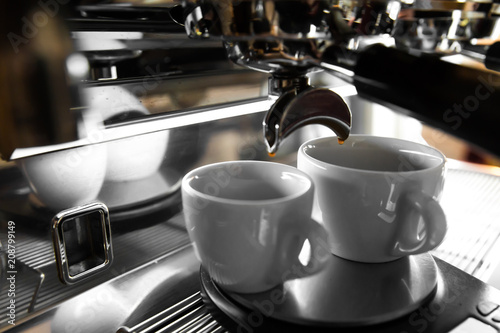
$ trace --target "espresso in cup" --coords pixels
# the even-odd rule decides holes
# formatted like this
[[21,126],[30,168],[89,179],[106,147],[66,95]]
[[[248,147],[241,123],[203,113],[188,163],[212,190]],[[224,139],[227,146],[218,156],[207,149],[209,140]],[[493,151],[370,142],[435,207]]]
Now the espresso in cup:
[[[242,293],[254,293],[264,291],[282,283],[292,276],[291,272],[301,268],[311,274],[320,269],[326,258],[324,254],[329,252],[320,249],[327,249],[327,237],[323,228],[311,219],[314,188],[311,178],[296,168],[284,164],[256,161],[232,161],[207,165],[191,171],[183,178],[182,187],[183,210],[189,235],[198,258],[213,280],[225,290]],[[308,241],[310,257],[304,262],[299,255]]]
[[436,149],[420,144],[403,140],[362,135],[353,135],[340,146],[335,137],[319,138],[308,141],[301,146],[298,153],[298,168],[311,176],[316,186],[315,200],[320,213],[314,215],[320,217],[328,234],[331,253],[346,259],[362,262],[388,262],[406,255],[422,253],[432,250],[440,244],[446,234],[446,219],[443,211],[438,202],[443,190],[446,158]]

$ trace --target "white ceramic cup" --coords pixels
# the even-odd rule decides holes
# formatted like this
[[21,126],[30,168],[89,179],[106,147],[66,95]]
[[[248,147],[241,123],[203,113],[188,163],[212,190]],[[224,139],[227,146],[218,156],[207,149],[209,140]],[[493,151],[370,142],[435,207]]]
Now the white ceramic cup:
[[[313,182],[306,174],[291,166],[276,163],[257,161],[233,161],[207,165],[191,171],[183,178],[182,185],[183,210],[189,235],[199,260],[215,282],[225,290],[242,293],[254,293],[270,289],[293,277],[297,277],[296,272],[301,270],[306,276],[320,270],[327,256],[331,255],[328,250],[327,235],[323,228],[311,219],[314,190]],[[310,254],[305,258],[301,257],[306,239],[310,248]]]
[[443,189],[446,158],[436,149],[420,144],[403,140],[362,135],[351,135],[342,146],[335,137],[313,139],[300,146],[298,154],[298,168],[312,177],[316,190],[315,198],[324,226],[328,233],[331,252],[339,257],[360,262],[388,262],[407,255],[427,252],[438,246],[444,238],[447,226],[444,212],[438,202]]
[[96,199],[100,191],[103,184],[106,172],[107,148],[105,144],[96,144],[87,146],[64,150],[56,151],[44,154],[32,156],[16,160],[17,165],[20,167],[29,184],[32,191],[36,196],[47,208],[58,211],[87,203]]
[[[108,154],[105,181],[122,182],[144,179],[151,176],[158,171],[164,160],[169,138],[169,131],[165,130],[107,142]],[[149,112],[139,99],[126,89],[119,86],[103,86],[101,87],[91,87],[86,89],[86,96],[89,107],[87,112],[97,114],[95,117],[101,117],[106,120],[131,111],[148,116]]]

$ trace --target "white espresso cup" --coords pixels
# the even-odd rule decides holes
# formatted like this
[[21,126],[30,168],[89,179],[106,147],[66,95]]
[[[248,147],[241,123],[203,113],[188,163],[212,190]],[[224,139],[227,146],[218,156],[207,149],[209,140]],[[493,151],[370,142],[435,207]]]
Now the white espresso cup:
[[319,208],[324,226],[328,233],[331,252],[340,257],[355,261],[372,263],[392,261],[403,256],[422,253],[432,250],[441,243],[445,235],[447,226],[444,212],[438,202],[443,190],[446,158],[437,150],[428,146],[398,139],[359,135],[352,135],[341,146],[336,137],[317,138],[304,143],[298,150],[298,168],[311,176],[315,184],[315,206]]
[[199,260],[215,282],[225,290],[241,293],[255,293],[270,289],[291,278],[298,277],[296,272],[301,272],[304,276],[319,271],[329,254],[326,231],[311,218],[314,189],[312,179],[296,168],[283,164],[258,161],[232,161],[206,165],[191,171],[183,178],[182,185],[183,211],[189,235]]

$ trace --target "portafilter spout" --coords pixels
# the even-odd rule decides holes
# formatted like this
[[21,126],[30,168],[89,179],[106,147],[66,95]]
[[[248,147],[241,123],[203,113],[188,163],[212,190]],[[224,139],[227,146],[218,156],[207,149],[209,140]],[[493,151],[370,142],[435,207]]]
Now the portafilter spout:
[[305,76],[293,77],[294,78],[271,76],[269,83],[269,94],[279,96],[268,112],[263,122],[263,129],[265,141],[267,145],[268,152],[272,155],[276,153],[282,140],[299,128],[309,124],[320,124],[329,128],[335,132],[338,137],[340,143],[347,139],[350,133],[351,127],[351,113],[349,108],[342,98],[337,94],[329,89],[312,87],[309,83],[309,79]]

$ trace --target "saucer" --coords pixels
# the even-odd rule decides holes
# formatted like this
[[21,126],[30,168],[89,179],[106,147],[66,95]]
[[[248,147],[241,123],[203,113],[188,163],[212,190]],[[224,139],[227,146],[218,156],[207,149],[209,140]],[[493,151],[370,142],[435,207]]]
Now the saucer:
[[258,313],[278,321],[310,327],[347,327],[373,325],[393,320],[414,311],[432,299],[436,293],[438,282],[438,269],[432,256],[427,253],[400,258],[393,262],[377,264],[360,263],[347,260],[331,255],[322,271],[313,275],[290,280],[270,290],[254,294],[243,294],[224,291],[213,281],[202,267],[200,273],[202,287],[212,299],[224,299],[253,313]]

